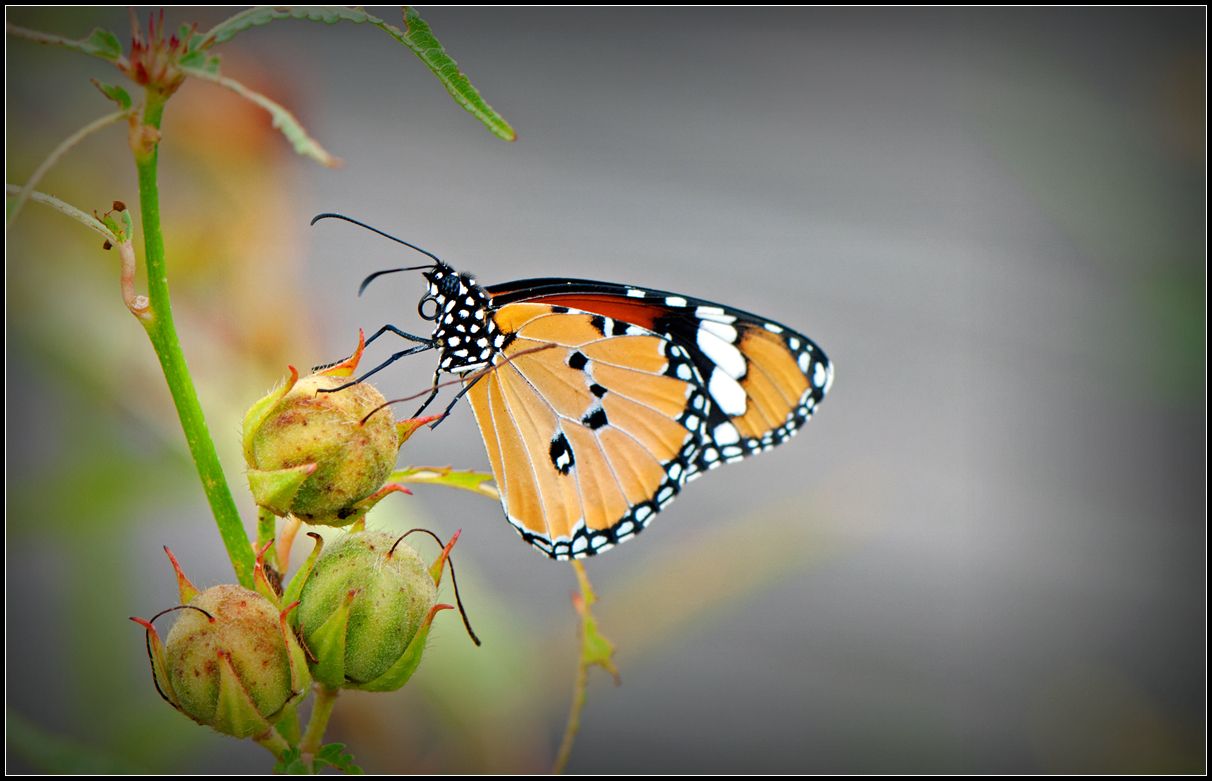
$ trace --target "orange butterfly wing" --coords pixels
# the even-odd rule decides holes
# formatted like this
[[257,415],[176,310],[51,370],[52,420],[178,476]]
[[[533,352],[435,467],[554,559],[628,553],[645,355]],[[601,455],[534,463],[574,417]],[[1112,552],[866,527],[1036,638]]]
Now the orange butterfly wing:
[[592,314],[533,302],[506,305],[496,313],[497,325],[513,336],[494,358],[495,370],[483,376],[467,394],[486,446],[508,520],[528,542],[554,558],[580,557],[600,552],[637,533],[658,510],[673,497],[685,481],[698,445],[699,427],[687,428],[687,411],[707,403],[697,382],[676,377],[679,365],[689,366],[689,356],[663,336],[632,325],[629,333],[607,336],[594,327]]
[[526,541],[555,559],[596,555],[641,531],[655,514],[670,502],[686,482],[723,463],[738,460],[787,440],[811,415],[832,381],[832,364],[812,341],[775,323],[741,311],[675,295],[597,283],[559,280],[553,285],[593,285],[593,290],[543,294],[545,279],[517,293],[493,288],[502,305],[493,313],[494,323],[509,338],[491,360],[495,369],[476,381],[467,394],[485,442],[508,520]]

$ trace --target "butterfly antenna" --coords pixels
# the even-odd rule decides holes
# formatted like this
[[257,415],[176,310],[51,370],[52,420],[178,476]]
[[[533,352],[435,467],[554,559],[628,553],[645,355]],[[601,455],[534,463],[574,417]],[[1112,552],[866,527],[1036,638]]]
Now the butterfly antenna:
[[[466,630],[476,646],[483,645],[471,626],[459,594],[452,556],[448,555],[446,561],[450,568],[452,585],[455,593],[456,604],[461,615]],[[394,552],[396,546],[405,538],[414,532],[422,532],[432,537],[440,547],[445,548],[445,544],[434,532],[423,528],[414,528],[405,533],[396,541],[388,555]]]
[[405,267],[382,270],[375,272],[367,276],[361,283],[358,290],[358,295],[361,296],[364,291],[373,280],[382,275],[404,271],[408,271],[434,268],[430,265],[422,265],[424,266]]
[[321,213],[312,218],[310,225],[315,225],[315,223],[323,219],[332,218],[343,220],[359,226],[370,231],[415,250],[429,257],[439,264],[443,264],[443,261],[434,254],[416,245],[387,233],[381,230],[353,218],[337,213]]

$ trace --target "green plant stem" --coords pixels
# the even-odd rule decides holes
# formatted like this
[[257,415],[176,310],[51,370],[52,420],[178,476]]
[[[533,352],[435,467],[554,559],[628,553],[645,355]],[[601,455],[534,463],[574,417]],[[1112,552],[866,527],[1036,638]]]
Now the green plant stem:
[[580,633],[580,650],[572,700],[564,734],[553,767],[553,774],[563,773],[569,760],[575,739],[579,731],[582,712],[585,704],[589,669],[598,665],[611,674],[617,686],[620,681],[618,672],[613,662],[614,645],[601,634],[591,608],[598,600],[581,561],[573,560],[572,564],[581,593],[573,595],[573,604],[581,620]]
[[563,774],[570,757],[574,742],[580,727],[581,716],[586,700],[589,665],[581,661],[577,666],[573,696],[565,729],[557,755],[553,765],[553,774]]
[[317,682],[314,687],[315,695],[312,712],[308,722],[307,728],[299,745],[300,751],[306,761],[310,762],[322,747],[323,738],[340,689],[331,689]]
[[[211,438],[179,340],[172,315],[161,226],[157,173],[158,161],[158,141],[139,143],[132,141],[137,171],[148,283],[149,317],[141,319],[160,362],[208,501],[239,582],[247,588],[253,588],[254,554]],[[154,89],[147,89],[142,124],[151,128],[158,137],[166,96]]]
[[270,732],[254,740],[272,753],[277,759],[281,759],[286,752],[290,749],[290,746],[277,730],[271,728]]
[[276,537],[277,516],[270,511],[262,507],[258,507],[258,515],[257,532],[255,548],[258,551]]

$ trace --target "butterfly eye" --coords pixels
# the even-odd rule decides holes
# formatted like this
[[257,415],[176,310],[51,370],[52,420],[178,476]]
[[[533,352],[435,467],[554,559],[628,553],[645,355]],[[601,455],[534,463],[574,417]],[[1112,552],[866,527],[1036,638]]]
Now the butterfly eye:
[[455,297],[459,292],[460,284],[459,279],[455,276],[446,276],[441,279],[439,283],[440,294],[446,297]]
[[437,298],[427,295],[420,300],[418,304],[418,313],[421,318],[428,321],[433,321],[437,319],[439,306]]

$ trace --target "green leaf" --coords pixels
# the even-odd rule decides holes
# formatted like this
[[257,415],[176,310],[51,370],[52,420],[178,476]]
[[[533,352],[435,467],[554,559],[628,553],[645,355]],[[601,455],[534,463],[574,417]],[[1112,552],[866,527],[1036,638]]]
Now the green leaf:
[[148,771],[124,760],[106,753],[101,750],[46,732],[12,711],[6,711],[6,743],[12,753],[26,761],[38,771],[58,774],[121,775],[143,774]]
[[483,123],[491,132],[506,141],[516,141],[517,134],[507,121],[486,102],[446,51],[416,10],[410,6],[405,6],[403,16],[406,32],[402,34],[398,29],[378,20],[373,23],[411,49],[441,82],[457,103]]
[[493,499],[499,499],[499,491],[491,483],[493,474],[468,470],[455,470],[450,467],[434,467],[418,466],[396,470],[389,475],[388,483],[422,483],[439,485],[469,491]]
[[83,51],[88,54],[106,59],[114,62],[122,56],[122,46],[116,35],[110,31],[99,28],[95,28],[83,42],[84,46]]
[[[299,600],[303,588],[323,548],[323,539],[319,534],[309,533],[315,543],[313,550],[303,564],[292,577],[283,596],[283,603],[288,606]],[[297,611],[291,614],[293,625]]]
[[218,56],[208,54],[204,51],[200,50],[195,50],[187,53],[179,60],[178,65],[183,69],[188,70],[193,69],[200,70],[215,76],[219,75],[220,65],[220,60]]
[[487,103],[447,52],[417,11],[410,6],[405,6],[403,16],[403,30],[361,9],[340,6],[278,7],[261,6],[236,14],[210,30],[200,45],[209,46],[227,42],[241,32],[279,19],[295,19],[327,23],[349,22],[374,25],[411,50],[439,80],[457,103],[478,119],[494,134],[507,141],[516,140],[517,134],[507,121]]
[[19,27],[15,25],[6,24],[6,33],[41,44],[58,46],[116,63],[122,59],[122,45],[115,34],[97,27],[84,39],[74,40],[51,34]]
[[247,471],[249,486],[255,502],[261,507],[279,516],[289,513],[295,498],[303,484],[317,470],[317,464],[311,463],[278,470],[261,470],[250,468]]
[[273,772],[279,774],[308,775],[312,773],[305,762],[303,762],[300,749],[296,747],[290,749],[284,753],[275,765]]
[[314,766],[317,773],[326,765],[347,774],[363,774],[363,769],[354,763],[352,755],[345,750],[345,744],[339,743],[331,743],[323,746],[315,757]]
[[182,61],[181,70],[192,77],[218,84],[253,102],[270,113],[274,127],[280,130],[291,143],[297,153],[313,159],[327,167],[335,167],[340,165],[340,160],[332,155],[310,136],[292,113],[278,103],[232,79],[220,75],[217,70],[217,60],[213,58],[214,69],[210,68],[211,63],[199,68],[186,67]]
[[346,683],[345,670],[346,645],[348,625],[354,593],[350,592],[327,619],[305,640],[316,662],[312,669],[314,679],[332,689],[340,688]]
[[205,34],[202,45],[209,46],[227,42],[243,31],[270,23],[275,20],[294,19],[334,24],[343,21],[358,23],[366,23],[371,16],[361,9],[339,6],[304,6],[300,7],[288,6],[258,6],[236,14],[221,22]]
[[96,79],[91,79],[91,82],[105,97],[114,102],[123,110],[128,110],[132,107],[133,103],[132,99],[127,91],[119,85],[112,85],[104,83]]

